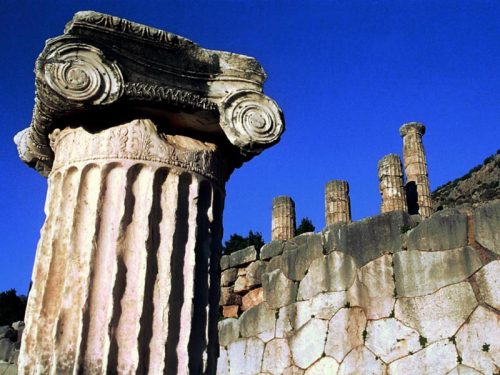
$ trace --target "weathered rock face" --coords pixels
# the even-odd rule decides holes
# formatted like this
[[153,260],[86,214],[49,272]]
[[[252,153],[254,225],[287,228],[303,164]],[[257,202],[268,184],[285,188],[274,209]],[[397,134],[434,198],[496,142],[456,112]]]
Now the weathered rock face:
[[[36,102],[30,127],[15,137],[21,159],[48,177],[47,216],[37,251],[19,365],[22,373],[36,374],[55,373],[214,373],[217,357],[217,324],[219,293],[219,263],[225,183],[234,169],[277,142],[283,130],[281,114],[275,102],[261,93],[265,74],[254,58],[223,52],[206,50],[188,40],[173,34],[100,13],[80,11],[66,27],[64,35],[48,41],[36,64]],[[258,354],[258,346],[251,342],[246,346]]]
[[[218,370],[219,374],[247,373],[248,361],[252,361],[252,374],[425,374],[496,374],[500,367],[500,316],[498,312],[499,258],[494,251],[496,231],[489,228],[499,228],[500,220],[493,214],[500,206],[498,200],[485,209],[479,208],[468,217],[456,209],[446,210],[435,214],[411,229],[416,223],[403,211],[386,213],[357,223],[329,225],[323,233],[323,241],[318,243],[316,234],[302,235],[278,245],[271,258],[262,277],[265,302],[247,311],[236,321],[232,319],[220,325],[221,343],[253,339],[264,347],[262,356],[255,356],[257,349],[229,360],[231,364],[226,367],[224,357],[233,344],[221,345],[222,366]],[[233,332],[237,321],[240,325],[239,337]],[[475,232],[472,228],[484,228]]]

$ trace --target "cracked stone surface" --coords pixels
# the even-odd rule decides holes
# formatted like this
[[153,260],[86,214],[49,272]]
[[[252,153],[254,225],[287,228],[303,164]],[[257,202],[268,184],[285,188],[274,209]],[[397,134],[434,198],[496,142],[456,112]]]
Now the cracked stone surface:
[[321,293],[316,296],[310,300],[311,314],[313,316],[321,319],[330,320],[333,316],[340,308],[344,307],[347,301],[347,294],[344,290],[339,292],[331,292]]
[[457,352],[453,344],[447,339],[435,343],[410,356],[399,359],[389,365],[389,375],[410,374],[414,374],[416,369],[418,369],[418,373],[424,375],[445,374],[457,366]]
[[262,278],[263,291],[264,295],[264,299],[271,308],[279,308],[288,305],[296,300],[297,292],[297,285],[291,280],[286,277],[281,270],[275,270],[269,273],[265,273]]
[[327,356],[323,357],[315,363],[305,371],[305,375],[333,375],[337,374],[338,369],[340,365],[332,358]]
[[230,364],[230,374],[247,375],[254,375],[260,373],[261,364],[264,351],[264,343],[260,340],[256,338],[250,338],[246,339],[241,339],[228,345],[228,353]]
[[412,298],[401,298],[397,300],[395,307],[395,317],[405,324],[415,329],[430,342],[435,341],[453,336],[468,317],[477,305],[477,302],[472,288],[468,282],[463,282],[445,287],[433,294],[425,296]]
[[366,330],[367,332],[367,338],[365,344],[371,351],[382,359],[386,364],[421,349],[418,332],[404,325],[394,318],[368,321]]
[[303,369],[307,368],[318,359],[320,358],[323,353],[324,349],[328,325],[328,322],[314,318],[307,323],[293,334],[289,340],[292,353],[293,361],[296,365]]
[[328,327],[328,334],[324,352],[335,359],[340,363],[351,349],[363,344],[363,332],[366,326],[366,317],[362,309],[358,307],[352,308],[344,308],[338,311],[329,322]]
[[463,281],[480,268],[482,263],[476,251],[471,247],[466,247],[459,249],[433,252],[413,251],[402,251],[394,255],[394,271],[396,279],[396,288],[398,296],[407,297],[412,297],[424,295],[434,292],[440,288],[447,285]]
[[[349,353],[339,367],[338,375],[358,374],[361,375],[385,375],[386,367],[381,361],[376,359],[375,355],[369,351],[365,346],[358,346]],[[410,375],[410,372],[406,373]]]
[[456,342],[457,348],[463,360],[463,364],[479,370],[487,374],[492,374],[500,371],[500,315],[480,305],[471,316],[467,324],[464,325],[456,335]]
[[310,320],[313,314],[312,315],[311,305],[309,301],[301,301],[284,307],[279,310],[279,316],[276,325],[276,337],[285,337],[287,333],[291,332],[293,330],[297,330],[300,328]]
[[356,266],[353,258],[341,252],[336,251],[324,256],[320,257],[314,260],[310,266],[307,274],[300,283],[297,300],[307,300],[322,292],[329,291],[338,291],[347,290],[353,284],[356,274]]
[[390,316],[395,303],[394,292],[395,285],[393,280],[392,259],[392,255],[385,255],[376,259],[362,267],[357,272],[358,277],[348,292],[348,299],[351,305],[360,306],[365,310],[368,319],[378,319]]
[[474,278],[479,288],[479,293],[480,299],[489,305],[500,311],[500,260],[496,260],[491,262],[485,266],[474,275]]
[[289,367],[291,363],[290,350],[286,339],[276,338],[267,343],[265,348],[263,361],[262,366],[262,371],[270,373],[274,375],[280,375],[284,373],[285,368]]

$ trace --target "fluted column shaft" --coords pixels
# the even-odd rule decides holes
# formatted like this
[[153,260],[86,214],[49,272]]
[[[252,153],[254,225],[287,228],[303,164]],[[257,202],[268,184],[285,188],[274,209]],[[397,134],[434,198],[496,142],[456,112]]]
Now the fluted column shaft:
[[[81,128],[56,131],[52,136],[55,160],[49,179],[48,194],[45,209],[46,217],[38,247],[33,274],[33,287],[30,293],[19,370],[23,374],[101,374],[112,373],[167,374],[212,373],[216,360],[218,289],[218,274],[224,195],[224,184],[220,177],[221,162],[217,158],[217,152],[203,143],[184,137],[159,136],[154,123],[148,120],[137,120],[93,134]],[[209,342],[212,353],[206,352]]]
[[280,196],[273,199],[272,208],[272,240],[287,240],[293,238],[295,235],[296,222],[295,209],[295,203],[289,196]]
[[378,167],[379,187],[382,198],[381,211],[382,213],[401,210],[406,212],[408,210],[407,206],[406,195],[404,187],[403,174],[401,161],[398,155],[394,154],[390,154],[383,157],[378,163]]
[[425,133],[425,127],[422,123],[413,122],[403,125],[400,129],[400,133],[403,139],[403,151],[404,165],[406,177],[406,189],[408,200],[408,206],[410,214],[419,214],[424,217],[428,217],[433,213],[426,158],[422,138]]
[[349,185],[347,181],[341,180],[331,180],[326,184],[325,191],[325,217],[326,225],[330,225],[339,222],[343,222],[347,223],[351,222],[351,212],[349,192]]

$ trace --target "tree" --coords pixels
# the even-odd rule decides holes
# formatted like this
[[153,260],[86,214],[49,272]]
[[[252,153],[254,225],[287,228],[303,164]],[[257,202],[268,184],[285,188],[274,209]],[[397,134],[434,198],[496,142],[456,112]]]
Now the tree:
[[315,227],[312,222],[308,217],[304,217],[301,221],[299,226],[297,227],[296,231],[296,235],[298,235],[309,232],[314,232],[315,228]]
[[254,232],[250,229],[248,236],[244,237],[238,234],[232,234],[227,242],[226,240],[223,249],[223,253],[227,255],[231,253],[245,248],[253,245],[256,249],[259,254],[261,248],[264,244],[264,241],[260,232]]
[[26,307],[27,298],[23,295],[17,295],[15,289],[11,289],[0,293],[0,326],[9,325],[17,321],[24,320],[24,316]]

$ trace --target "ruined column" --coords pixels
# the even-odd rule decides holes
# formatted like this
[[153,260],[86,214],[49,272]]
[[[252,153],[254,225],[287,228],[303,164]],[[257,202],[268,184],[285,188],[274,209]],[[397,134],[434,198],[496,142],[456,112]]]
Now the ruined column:
[[204,49],[183,37],[118,18],[93,12],[78,12],[66,27],[64,35],[48,41],[36,64],[36,102],[31,126],[15,138],[21,159],[48,178],[48,191],[45,209],[46,217],[37,249],[19,363],[20,374],[94,374],[123,373],[214,374],[218,347],[217,331],[219,288],[219,263],[225,183],[234,169],[277,142],[284,129],[280,111],[275,102],[261,93],[265,74],[257,61],[249,57]]
[[406,178],[406,184],[405,186],[408,204],[408,209],[410,214],[419,214],[423,217],[429,217],[433,212],[432,208],[431,195],[429,183],[426,159],[422,138],[425,133],[425,126],[417,122],[412,122],[403,125],[400,129],[400,134],[403,138],[403,155]]
[[351,223],[351,212],[349,192],[349,185],[347,181],[341,180],[331,180],[326,184],[325,191],[325,217],[326,225],[329,225],[340,222]]
[[291,197],[285,196],[278,196],[273,199],[272,206],[272,240],[287,240],[293,238],[295,235],[296,222],[295,209],[295,204]]
[[383,157],[378,163],[378,167],[379,187],[382,198],[381,211],[382,213],[401,210],[406,212],[408,210],[404,185],[401,161],[398,155],[394,154],[390,154]]

